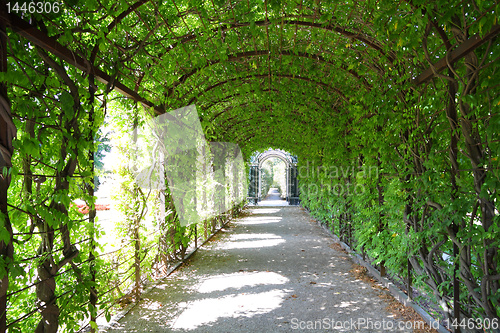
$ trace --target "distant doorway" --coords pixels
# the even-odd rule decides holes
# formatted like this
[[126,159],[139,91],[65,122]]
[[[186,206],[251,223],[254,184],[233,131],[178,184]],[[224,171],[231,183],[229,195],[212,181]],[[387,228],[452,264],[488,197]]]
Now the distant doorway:
[[[290,205],[299,205],[299,196],[297,174],[297,158],[289,153],[282,150],[270,149],[263,152],[257,152],[251,158],[251,163],[249,173],[249,184],[248,199],[249,203],[256,205],[263,200],[271,193],[273,196],[273,201],[282,200],[286,201]],[[270,193],[271,188],[275,189]]]

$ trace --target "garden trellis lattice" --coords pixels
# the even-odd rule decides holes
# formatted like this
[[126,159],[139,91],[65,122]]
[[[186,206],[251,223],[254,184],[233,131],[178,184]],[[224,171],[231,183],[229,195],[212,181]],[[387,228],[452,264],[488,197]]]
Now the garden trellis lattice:
[[[449,318],[499,319],[499,237],[498,216],[500,105],[498,60],[499,4],[495,1],[269,1],[265,0],[229,1],[61,1],[58,12],[14,11],[3,0],[0,12],[1,66],[0,108],[1,152],[0,206],[3,226],[0,233],[1,279],[0,298],[0,331],[37,327],[37,331],[78,330],[81,322],[91,320],[92,330],[98,309],[108,308],[104,303],[123,296],[106,291],[128,289],[106,283],[113,264],[96,255],[97,236],[93,220],[95,213],[83,217],[70,203],[80,198],[93,207],[94,139],[107,111],[119,103],[124,133],[144,117],[137,105],[146,107],[150,116],[196,103],[207,141],[236,142],[246,157],[270,147],[285,150],[298,157],[299,182],[302,189],[315,188],[319,191],[301,191],[300,203],[331,228],[343,234],[347,242],[365,252],[380,268],[413,282],[438,302]],[[170,229],[158,243],[167,248],[170,241],[185,246],[194,233],[177,225],[171,208],[163,221]],[[137,235],[129,235],[134,261],[130,271],[138,291],[138,273],[151,259]],[[129,183],[134,203],[128,207],[139,232],[142,201],[140,191]],[[205,235],[211,231],[212,221],[203,224]],[[378,169],[376,173],[362,173],[363,167]],[[335,173],[342,169],[356,172]]]

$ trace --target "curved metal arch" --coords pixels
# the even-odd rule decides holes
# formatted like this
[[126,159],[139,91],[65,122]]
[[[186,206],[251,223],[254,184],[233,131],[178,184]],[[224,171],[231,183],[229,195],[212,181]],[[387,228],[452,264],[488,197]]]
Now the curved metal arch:
[[[294,57],[300,57],[318,61],[319,62],[329,64],[334,66],[336,64],[324,58],[324,57],[318,54],[311,54],[304,52],[294,52],[282,50],[276,53],[278,55]],[[248,58],[258,56],[270,55],[272,53],[268,50],[256,50],[252,51],[241,52],[228,56],[226,60],[228,62],[233,62],[244,58]],[[216,60],[210,61],[206,65],[194,69],[190,72],[184,74],[180,77],[178,81],[173,84],[168,90],[172,90],[176,87],[186,82],[188,78],[189,78],[200,71],[211,66],[221,63],[220,59]],[[355,71],[342,64],[341,69],[350,74],[362,84],[368,91],[371,91],[372,87],[366,80]]]
[[[243,93],[230,94],[230,95],[223,96],[223,98],[216,101],[212,101],[211,103],[206,106],[204,105],[199,105],[206,111],[217,105],[220,103],[228,102],[231,98],[233,98],[241,96],[245,96],[246,93],[254,92],[256,90],[250,90],[250,91]],[[269,89],[263,89],[259,91],[266,92],[278,92],[278,90],[273,88]]]
[[[227,124],[225,123],[230,123],[232,124],[229,128],[240,123],[241,123],[241,121],[236,123],[231,123],[231,121],[241,119],[241,120],[245,120],[256,119],[254,118],[244,118],[242,119],[237,116],[239,115],[234,115],[230,118],[222,119],[222,122],[220,122],[220,125]],[[293,111],[294,115],[299,116],[306,116],[305,114],[297,111]],[[312,123],[306,123],[303,121],[299,119],[294,119],[295,121],[299,121],[301,124],[305,125],[309,125]],[[312,129],[316,132],[317,132],[317,128],[313,127]],[[263,110],[269,110],[269,108],[260,108]],[[247,103],[242,103],[242,105],[246,104]],[[241,105],[236,105],[239,106]]]
[[[221,126],[227,124],[225,123],[229,123],[229,126],[227,127],[222,128],[223,134],[227,133],[236,125],[242,124],[251,120],[259,120],[263,119],[263,116],[259,117],[242,118],[236,119],[234,118],[238,118],[235,116],[233,118],[227,119],[220,124]],[[233,120],[238,120],[234,122],[230,122]],[[247,127],[249,126],[244,126],[244,128]]]
[[[267,93],[272,92],[280,93],[284,91],[274,88],[268,88],[266,89],[252,89],[248,91],[240,93],[231,94],[223,96],[221,99],[215,101],[211,101],[209,105],[200,104],[199,107],[204,109],[206,111],[210,110],[210,109],[219,104],[227,102],[232,98],[244,97],[253,92],[258,91]],[[323,99],[317,96],[313,96],[312,98],[317,101],[324,102],[330,102],[329,100]],[[298,93],[304,95],[305,93],[298,91],[294,91],[294,93]],[[257,103],[260,100],[256,100]]]
[[[248,118],[240,117],[238,115],[234,115],[224,119],[218,124],[221,126],[228,124],[230,125],[228,127],[224,127],[224,131],[229,131],[235,126],[246,122],[252,120],[256,119],[254,116]],[[296,117],[293,118],[294,121],[298,121],[301,124],[307,126],[311,126],[311,123],[305,123],[301,118],[308,116],[303,113],[296,110],[291,111]],[[216,114],[216,117],[220,116],[224,111],[232,109],[249,104],[248,101],[246,101],[237,105],[233,105]],[[318,128],[312,125],[311,130],[314,130],[317,134]],[[335,108],[336,112],[340,112],[340,109]],[[259,108],[263,110],[268,110],[268,108]],[[214,118],[209,121],[213,122],[215,118]],[[261,119],[261,117],[257,118],[257,119]],[[315,109],[318,110],[320,109]]]
[[[365,44],[378,52],[383,56],[386,56],[393,63],[395,58],[394,54],[388,55],[384,52],[380,42],[373,37],[366,34],[360,31],[353,32],[345,28],[332,25],[333,24],[321,24],[312,22],[297,20],[284,20],[284,17],[276,18],[280,25],[285,25],[302,26],[335,32],[344,37],[354,39]],[[145,3],[150,2],[150,0],[140,0],[133,4],[113,20],[108,26],[108,32],[105,36],[118,25],[118,23]],[[218,27],[211,30],[213,34],[216,34],[244,27],[248,27],[252,24],[251,22],[239,22],[226,24],[222,27]],[[197,38],[197,35],[193,34],[187,34],[183,36],[178,36],[183,39],[169,46],[171,47],[166,51],[169,52],[174,49],[180,44],[184,44]],[[252,23],[257,26],[264,27],[272,25],[273,22],[266,20],[261,20]],[[92,51],[92,53],[98,50],[96,45]]]
[[[223,119],[220,123],[221,126],[227,124],[225,123],[229,123],[231,125],[229,127],[225,128],[223,134],[227,133],[235,125],[236,125],[247,122],[248,121],[256,118],[243,118],[238,120],[241,120],[235,123],[232,123],[232,121],[237,119],[238,118],[237,114],[232,117],[227,119]],[[223,109],[223,110],[216,113],[214,117],[208,120],[208,122],[213,122],[222,114],[235,108],[242,107],[250,104],[248,102],[244,102],[236,105],[232,105]],[[306,115],[300,112],[291,110],[293,111],[291,112],[298,116],[302,117],[306,116]],[[303,120],[300,120],[296,118],[293,119],[296,121],[300,121],[301,125],[306,125]],[[312,129],[317,132],[317,128],[313,127]]]
[[[341,90],[335,87],[329,85],[323,82],[314,80],[308,77],[289,75],[291,74],[283,74],[279,73],[277,74],[273,73],[272,77],[286,78],[294,80],[301,80],[315,84],[326,88],[333,91],[342,98],[345,102],[349,102],[348,98],[345,95]],[[236,77],[223,81],[217,83],[203,90],[203,92],[194,97],[191,98],[187,104],[190,105],[196,103],[199,97],[203,95],[211,90],[229,83],[234,81],[243,80],[254,78],[265,78],[269,77],[269,74],[259,74],[257,75],[250,75],[243,77]]]
[[[224,128],[224,133],[229,131],[230,130],[235,126],[249,121],[252,120],[259,119],[264,119],[263,117],[256,118],[254,117],[246,118],[238,117],[238,115],[235,115],[231,117],[226,119],[222,119],[224,120],[218,124],[221,126],[224,125],[229,124],[229,126]],[[317,133],[318,132],[318,128],[314,126],[313,127],[310,123],[306,123],[302,120],[298,119],[292,119],[295,121],[299,121],[301,125],[309,126],[311,130],[312,130]],[[305,115],[303,113],[299,113],[300,117]],[[297,111],[293,112],[297,115]],[[263,110],[269,110],[264,108],[263,108]],[[269,119],[269,117],[265,118],[265,119]],[[246,103],[241,103],[244,104]]]
[[[222,31],[226,31],[249,26],[253,24],[260,27],[268,26],[274,24],[299,26],[325,30],[337,33],[342,36],[359,41],[368,47],[378,52],[393,63],[394,57],[383,52],[382,43],[375,38],[355,28],[348,29],[330,24],[321,24],[312,22],[297,20],[283,20],[279,21],[272,22],[267,20],[263,21],[230,23],[212,30],[213,34]],[[131,5],[116,17],[113,20],[108,26],[108,32],[104,35],[106,36],[125,18],[141,6],[151,1],[147,0],[139,0]],[[179,37],[183,40],[173,44],[167,51],[168,52],[174,49],[177,45],[186,43],[197,38],[196,34],[188,34]],[[371,87],[357,72],[347,69],[356,78],[366,87],[370,91]],[[97,44],[92,51],[91,60],[93,61],[98,50]],[[307,58],[314,58],[314,55],[308,55]],[[283,50],[280,54],[285,55]],[[316,55],[317,58],[322,56]]]
[[[283,20],[279,22],[276,21],[272,22],[265,20],[267,21],[257,21],[255,24],[262,27],[273,24],[283,24],[300,26],[326,30],[338,33],[339,35],[359,41],[368,47],[377,51],[382,55],[386,55],[383,50],[381,42],[372,36],[354,28],[350,30],[342,27],[329,24],[327,25],[312,22],[297,20]],[[149,0],[139,0],[131,5],[124,11],[114,18],[112,22],[108,26],[108,31],[106,35],[112,30],[125,18],[136,9],[145,4],[148,4]],[[251,22],[240,22],[227,25],[221,28],[225,31],[251,25]],[[198,37],[194,34],[186,34],[188,35],[180,36],[181,40],[173,45],[183,44]],[[218,32],[220,28],[212,29],[213,33]],[[387,55],[388,60],[392,59],[391,55]],[[374,61],[379,58],[375,57],[371,57]],[[306,18],[303,14],[300,18]],[[178,15],[178,17],[183,17],[183,15]],[[169,52],[174,47],[168,49]]]
[[[258,21],[250,23],[251,22],[238,22],[224,25],[223,27],[215,29],[211,29],[212,33],[216,33],[221,29],[224,31],[236,29],[254,24],[257,26],[262,27],[274,24],[282,25],[282,24],[321,29],[334,32],[340,35],[360,42],[372,49],[387,57],[388,60],[393,61],[394,57],[390,54],[386,54],[383,50],[381,41],[358,29],[354,28],[346,28],[329,24],[323,24],[301,20],[283,20],[283,17],[281,21]],[[106,35],[111,31],[125,18],[141,6],[152,1],[146,0],[139,0],[131,5],[117,16],[113,20],[108,26]],[[187,34],[179,37],[182,38],[179,42],[172,44],[172,47],[167,50],[168,52],[176,47],[177,45],[186,43],[197,38],[197,35],[193,34]],[[97,44],[91,53],[94,55],[97,48]],[[178,17],[182,18],[184,16],[179,13]],[[300,18],[307,18],[307,16],[301,15]],[[372,57],[373,60],[378,59],[377,57]],[[216,37],[208,37],[212,39]],[[154,3],[153,6],[157,7]]]
[[[233,103],[231,106],[226,107],[220,111],[216,113],[213,117],[208,120],[209,122],[213,122],[214,121],[220,116],[226,112],[227,112],[235,108],[247,106],[251,103],[247,101],[244,102],[239,104],[234,105]],[[336,110],[337,110],[336,105],[335,105],[332,107]],[[304,114],[299,112],[300,116],[304,116]],[[224,123],[228,121],[228,119],[226,119],[222,122]],[[297,112],[292,110],[292,113],[296,114]],[[215,103],[214,106],[216,105]]]
[[[202,105],[198,106],[206,112],[217,105],[221,103],[223,103],[227,102],[231,99],[233,98],[242,97],[242,98],[246,96],[246,94],[253,92],[257,90],[250,90],[250,91],[243,93],[239,93],[227,95],[220,99],[211,103],[206,106]],[[280,92],[280,90],[272,88],[270,89],[263,89],[259,90],[259,91],[267,93],[272,92],[276,92],[276,93]],[[324,102],[328,103],[331,101],[327,101],[317,97],[318,96],[314,96],[314,101],[318,106],[318,101],[320,102]],[[221,115],[221,112],[218,112],[214,118],[211,118],[210,122],[214,121],[217,117]],[[256,99],[256,103],[259,103],[261,101],[257,100]],[[241,103],[244,104],[248,104],[248,102],[244,102],[246,103]],[[338,104],[334,104],[335,107]]]
[[[103,35],[107,37],[110,32],[126,17],[133,12],[138,8],[143,5],[153,0],[139,0],[131,5],[125,10],[116,17],[113,20],[109,25],[108,23],[107,31],[109,31]],[[99,45],[97,42],[96,44],[92,50],[91,53],[90,59],[89,59],[91,63],[94,63],[96,57],[99,50]]]
[[[242,96],[246,93],[256,92],[256,88],[243,93],[239,93],[227,95],[217,101],[213,101],[204,108],[208,110],[211,108],[221,102],[225,102],[229,98],[237,96]],[[326,88],[332,88],[333,91],[338,92],[340,96],[345,102],[350,103],[346,96],[338,88],[334,88],[325,84],[319,84],[319,81],[317,86],[322,86]],[[308,82],[314,83],[317,81],[313,81],[306,78],[296,77],[289,75],[279,76],[291,79],[304,80]],[[278,88],[261,89],[261,91],[271,91],[282,92]],[[261,74],[263,75],[254,76],[250,75],[248,78],[256,77],[261,78],[265,78],[269,75]],[[196,100],[191,99],[188,104],[195,104]],[[247,82],[237,87],[241,87],[245,84],[249,84]],[[225,81],[225,83],[228,83],[229,80]],[[216,84],[217,87],[222,85]],[[315,97],[319,100],[322,99]]]
[[237,105],[232,105],[223,109],[215,114],[209,121],[210,122],[211,122],[215,121],[218,117],[224,113],[229,111],[237,107],[242,107],[247,106],[250,104],[247,102],[242,103]]
[[240,147],[244,147],[250,140],[256,136],[255,133],[252,128],[248,128],[250,129],[242,133],[239,136],[230,138],[232,140],[227,140],[224,136],[225,134],[230,132],[224,132],[220,137],[223,141],[233,142],[237,143]]
[[[229,119],[225,119],[220,125],[224,125],[228,122],[229,126],[221,127],[220,131],[219,129],[219,135],[220,133],[222,137],[223,136],[227,133],[229,133],[234,126],[242,124],[246,125],[247,126],[242,126],[243,129],[249,128],[251,129],[245,132],[246,133],[247,133],[253,130],[252,129],[253,125],[249,123],[249,121],[254,120],[258,120],[260,121],[264,119],[268,119],[269,118],[265,118],[262,114],[260,117],[254,117],[240,118],[236,119],[237,117],[235,116]],[[317,131],[317,127],[311,127],[311,124],[306,125],[311,129]],[[232,120],[237,120],[233,123]]]

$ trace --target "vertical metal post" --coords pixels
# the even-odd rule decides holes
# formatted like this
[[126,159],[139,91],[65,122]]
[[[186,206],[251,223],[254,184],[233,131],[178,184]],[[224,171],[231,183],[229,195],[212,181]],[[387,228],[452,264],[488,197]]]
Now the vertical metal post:
[[208,220],[205,219],[203,223],[204,223],[204,235],[203,237],[204,241],[207,240],[208,236]]
[[[0,226],[8,232],[9,238],[8,242],[0,241],[0,258],[5,262],[13,261],[13,233],[11,223],[8,214],[8,207],[7,202],[8,194],[11,178],[9,174],[10,168],[13,165],[11,160],[13,151],[12,141],[16,134],[16,128],[12,120],[10,104],[7,87],[4,83],[0,83],[0,166],[0,212],[3,217],[0,221],[3,221]],[[0,277],[0,332],[5,332],[7,328],[6,318],[7,314],[7,295],[9,283],[8,275],[9,267],[3,267],[4,272],[4,276]],[[7,72],[7,35],[5,23],[0,20],[0,72]],[[1,10],[5,10],[5,1],[0,1]]]
[[[203,159],[202,164],[202,177],[207,177],[208,173],[207,158],[208,160],[208,151],[210,151],[210,145],[208,148],[205,143],[204,145],[203,143],[202,148],[201,155]],[[207,216],[205,213],[208,209],[207,196],[207,191],[204,189],[202,189],[202,211],[204,212],[202,216],[204,222],[205,220],[206,222]],[[198,247],[198,243],[197,224],[195,224],[194,229],[194,235],[195,249],[199,248]]]
[[298,171],[296,166],[292,164],[290,164],[289,171],[289,189],[290,187],[289,200],[291,205],[298,205],[299,203],[299,198],[298,177]]
[[[140,281],[141,277],[140,256],[140,246],[141,248],[140,239],[140,235],[139,231],[140,225],[140,218],[135,213],[134,220],[133,230],[134,248],[134,259],[135,281],[135,302],[139,302],[140,298]],[[135,146],[134,149],[137,149],[138,131],[138,124],[139,120],[138,111],[136,107],[134,117],[133,142]],[[138,192],[138,186],[139,185],[135,184],[133,192],[135,196]],[[133,159],[138,158],[134,154]],[[136,208],[140,210],[140,207]],[[137,203],[134,204],[137,205]]]
[[165,162],[165,155],[160,150],[158,159],[159,167],[158,171],[159,177],[159,182],[162,188],[159,190],[158,197],[158,208],[157,215],[158,225],[160,230],[159,249],[159,254],[161,265],[166,271],[167,263],[168,242],[167,237],[167,233],[168,227],[166,221],[166,193],[167,189],[164,164]]
[[[455,200],[459,195],[459,188],[457,184],[457,178],[459,173],[457,165],[458,165],[457,159],[458,157],[457,138],[455,133],[457,121],[457,111],[455,97],[457,93],[457,89],[456,84],[450,80],[448,82],[448,98],[446,111],[446,115],[449,120],[450,126],[450,139],[449,154],[451,162],[450,178],[452,190],[451,195],[451,201]],[[453,316],[459,324],[460,320],[460,287],[458,277],[457,277],[459,269],[459,250],[457,245],[453,242],[453,255],[455,259],[453,275],[453,309],[454,313]],[[455,74],[451,67],[448,70],[448,76],[453,78]],[[458,226],[454,222],[452,228],[456,234],[458,231]],[[455,326],[454,332],[461,332],[460,326]]]
[[134,222],[134,231],[133,235],[134,239],[134,258],[135,280],[135,302],[139,302],[140,298],[140,286],[141,272],[140,261],[141,263],[140,256],[140,237],[139,233],[140,221],[136,216],[136,218]]
[[261,190],[262,192],[261,185],[262,187],[261,176],[262,178],[260,163],[259,166],[257,170],[258,178],[258,185],[257,198],[257,202],[260,201],[261,197]]
[[[381,175],[380,171],[381,163],[380,158],[380,154],[378,154],[377,165],[377,186],[376,186],[378,194],[378,201],[379,208],[380,210],[383,205],[385,200],[382,185]],[[379,231],[383,231],[387,228],[387,224],[384,220],[384,215],[381,210],[380,212],[379,210]],[[386,270],[385,263],[383,260],[380,265],[380,275],[382,276],[386,276]],[[381,128],[377,126],[377,131],[381,133]]]
[[[95,257],[94,253],[95,251],[95,225],[96,209],[94,204],[89,213],[89,222],[92,226],[90,233],[89,266],[90,279],[95,284],[96,280]],[[93,75],[89,75],[89,121],[92,125],[95,121],[94,116],[95,84]],[[97,310],[96,306],[98,298],[97,297],[97,291],[94,285],[89,288],[89,304],[90,320],[95,323],[97,316]],[[90,170],[93,178],[94,186],[91,184],[87,184],[87,191],[90,197],[94,197],[95,175],[95,152],[91,149],[89,152],[88,157],[91,162]],[[89,136],[87,140],[94,142],[94,138],[95,134],[94,131],[90,131]],[[90,332],[95,333],[95,329],[91,324]]]
[[344,213],[341,213],[338,220],[339,220],[339,238],[343,241],[345,241],[344,234],[343,221]]
[[407,259],[407,276],[408,274],[407,284],[408,298],[411,300],[413,300],[412,280],[412,267],[411,263],[409,259]]
[[291,165],[289,164],[287,164],[286,173],[286,199],[290,204],[291,196]]
[[348,214],[348,224],[349,240],[349,245],[352,249],[353,248],[352,231],[352,221],[351,216],[352,215]]
[[[457,323],[460,323],[460,288],[458,276],[459,268],[459,248],[454,242],[453,247],[453,254],[455,258],[454,270],[453,277],[453,309],[454,313],[453,316]],[[454,332],[457,333],[461,333],[460,326],[456,325]]]
[[197,225],[195,225],[194,228],[194,234],[195,248],[198,248],[198,240],[197,229]]
[[386,276],[386,268],[384,262],[381,262],[380,267],[380,274],[382,277]]

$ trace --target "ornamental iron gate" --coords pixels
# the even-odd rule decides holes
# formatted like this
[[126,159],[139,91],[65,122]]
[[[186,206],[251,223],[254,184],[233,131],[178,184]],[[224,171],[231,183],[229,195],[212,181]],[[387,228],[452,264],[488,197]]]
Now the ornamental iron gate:
[[299,193],[297,163],[298,162],[297,157],[285,151],[277,149],[270,149],[260,153],[256,153],[251,157],[249,171],[249,182],[248,195],[247,199],[250,204],[256,204],[267,194],[262,192],[262,174],[261,170],[264,163],[267,160],[274,157],[283,161],[286,165],[286,187],[285,191],[286,195],[286,201],[291,205],[300,205]]

